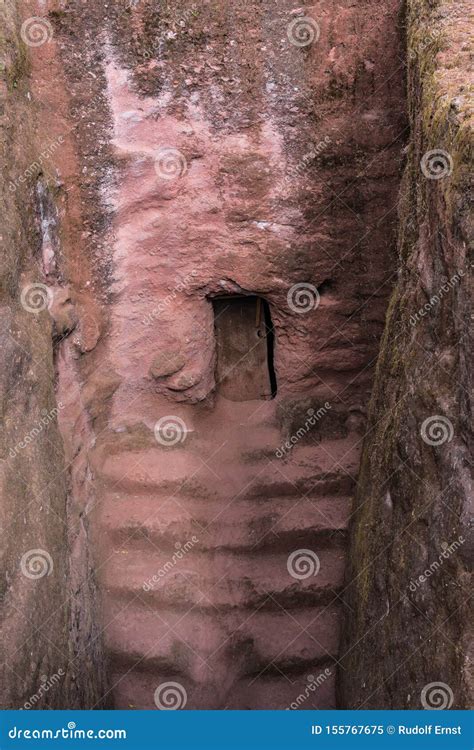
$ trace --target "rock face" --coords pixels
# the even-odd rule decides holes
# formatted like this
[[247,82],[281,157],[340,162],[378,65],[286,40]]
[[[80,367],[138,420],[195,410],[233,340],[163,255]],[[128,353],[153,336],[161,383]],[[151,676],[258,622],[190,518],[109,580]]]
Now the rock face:
[[353,612],[347,619],[342,653],[341,690],[345,704],[357,708],[423,708],[422,692],[427,684],[443,683],[437,696],[432,692],[432,705],[469,706],[472,693],[472,631],[469,626],[470,575],[472,563],[472,491],[469,467],[471,418],[469,361],[471,260],[468,254],[474,239],[472,207],[472,94],[466,85],[472,41],[467,23],[469,3],[434,3],[412,0],[408,4],[408,91],[412,133],[400,204],[400,275],[393,295],[381,349],[358,488],[352,535],[346,602]]
[[[369,430],[367,412],[388,300],[396,279],[397,202],[408,134],[405,110],[403,16],[402,1],[318,3],[300,10],[286,0],[200,2],[20,0],[18,23],[31,68],[16,106],[36,109],[34,153],[39,156],[21,184],[25,216],[36,219],[36,259],[26,262],[26,238],[14,239],[22,219],[13,213],[11,252],[5,273],[9,304],[19,309],[23,265],[44,294],[41,316],[22,314],[20,329],[48,354],[49,370],[33,373],[50,400],[56,391],[60,434],[53,432],[59,470],[51,471],[52,443],[38,440],[32,470],[42,493],[52,483],[58,529],[33,516],[28,527],[61,562],[45,581],[57,587],[50,596],[62,615],[50,637],[69,649],[66,692],[48,691],[48,705],[131,708],[332,708],[364,701],[363,679],[376,674],[371,653],[355,642],[371,628],[381,600],[367,577],[358,589],[371,548],[377,554],[403,525],[409,494],[388,486],[382,511],[375,505],[386,464],[372,487],[366,457],[360,486],[371,502],[359,502],[344,609],[347,538],[364,435],[373,435],[386,394],[383,377],[392,377],[415,398],[419,369],[404,359],[396,371],[389,342],[383,349]],[[422,183],[415,168],[425,143],[410,143],[401,238],[404,273],[415,275],[411,238],[423,230],[418,273],[429,274],[429,227],[422,212],[431,212],[450,241],[437,239],[437,248],[458,248],[446,268],[457,267],[467,226],[450,199],[466,192],[460,176],[443,205],[432,183],[423,184],[427,201],[415,208],[414,196]],[[412,60],[412,121],[418,123],[424,72]],[[344,676],[336,687],[338,653],[348,660],[359,685],[357,696]],[[385,649],[405,636],[406,620],[400,618],[386,634]],[[10,380],[32,416],[30,390],[12,374]],[[8,642],[26,661],[18,673],[31,669],[24,645],[12,631]],[[15,600],[9,570],[18,563],[18,547],[13,544],[5,591]],[[405,439],[401,421],[387,446],[389,451]],[[449,514],[437,509],[440,533],[452,528]],[[19,701],[18,685],[10,680],[5,704]],[[431,291],[440,269],[435,266],[423,283]],[[374,531],[368,540],[364,527],[369,507]],[[48,647],[39,646],[36,658],[47,665]],[[342,651],[339,638],[345,610],[347,626]],[[388,507],[399,527],[384,525]],[[376,697],[383,706],[391,701],[383,691]]]
[[[103,621],[110,668],[110,691],[115,707],[154,708],[164,703],[168,683],[175,683],[188,708],[286,708],[304,694],[303,708],[335,706],[335,666],[341,617],[340,591],[344,576],[345,533],[356,476],[364,417],[386,302],[393,278],[395,206],[405,125],[397,2],[382,3],[373,17],[363,21],[355,44],[356,9],[315,7],[309,20],[293,14],[291,4],[228,2],[181,6],[158,13],[158,3],[142,2],[135,7],[87,8],[71,2],[56,31],[70,87],[75,92],[80,61],[69,71],[67,62],[88,50],[94,76],[102,82],[98,119],[104,119],[103,174],[91,176],[89,190],[97,189],[108,224],[102,235],[108,263],[109,306],[102,312],[107,332],[90,357],[98,390],[89,403],[96,416],[96,443],[88,455],[94,480],[97,573],[103,595]],[[83,135],[81,162],[97,165],[97,133]],[[266,348],[257,341],[266,324],[273,331],[272,386]],[[294,21],[319,38],[304,46],[293,43]],[[104,404],[102,373],[115,372],[119,384]],[[92,117],[83,91],[76,98],[87,122]],[[90,33],[98,25],[107,29],[108,42]],[[317,690],[308,686],[322,674]]]
[[[57,424],[64,405],[54,392],[55,375],[53,341],[53,323],[47,309],[56,306],[64,320],[66,301],[62,291],[55,300],[54,283],[46,285],[45,266],[41,251],[47,243],[47,223],[32,183],[32,173],[38,169],[35,132],[25,50],[17,32],[18,21],[14,2],[4,2],[0,11],[2,71],[0,81],[0,132],[2,212],[0,269],[0,336],[2,355],[0,374],[1,431],[0,436],[0,566],[1,572],[0,585],[0,704],[2,708],[40,708],[85,707],[101,696],[100,669],[89,672],[94,650],[90,642],[91,631],[86,624],[94,615],[94,604],[83,581],[85,569],[80,560],[72,561],[70,553],[76,539],[77,516],[70,509],[70,491],[63,445]],[[89,615],[77,613],[77,591],[73,585],[79,575],[83,588],[82,598]]]

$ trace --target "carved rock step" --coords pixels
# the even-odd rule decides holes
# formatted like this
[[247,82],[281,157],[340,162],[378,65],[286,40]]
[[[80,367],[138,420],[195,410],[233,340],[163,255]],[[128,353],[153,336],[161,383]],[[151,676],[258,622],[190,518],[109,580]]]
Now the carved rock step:
[[311,544],[329,538],[332,533],[346,530],[352,502],[349,497],[315,498],[277,498],[264,503],[246,500],[236,504],[232,502],[193,500],[185,501],[175,498],[157,499],[149,497],[138,498],[109,492],[101,503],[100,518],[101,529],[107,534],[112,544],[129,548],[144,548],[150,543],[161,549],[168,549],[174,552],[178,545],[182,546],[194,537],[198,539],[194,549],[222,549],[245,550],[294,544]]
[[[313,550],[309,562],[309,570],[318,573],[299,580],[288,571],[288,555],[299,550],[289,550],[287,554],[274,554],[246,556],[218,552],[204,554],[191,550],[181,560],[157,550],[147,553],[118,549],[98,569],[98,579],[109,593],[145,594],[147,600],[159,606],[173,606],[183,608],[198,607],[202,608],[263,607],[274,609],[279,607],[308,606],[331,602],[343,583],[344,569],[344,552],[341,548]],[[307,573],[307,567],[303,570],[293,561],[292,572]],[[307,558],[307,554],[301,553],[297,559]],[[313,558],[316,553],[318,561]]]
[[[274,455],[281,438],[276,430],[246,432],[237,426],[237,438],[212,455],[211,444],[195,435],[171,449],[155,445],[127,451],[118,438],[113,452],[97,451],[94,462],[95,475],[104,486],[95,512],[102,557],[98,572],[104,595],[107,646],[112,674],[118,677],[113,692],[116,707],[155,708],[154,692],[161,682],[177,681],[187,690],[187,707],[206,708],[284,708],[303,694],[303,708],[335,707],[334,678],[339,630],[341,600],[337,597],[343,586],[345,537],[359,458],[356,436],[309,445],[298,445],[281,459]],[[317,675],[330,668],[315,692],[308,687],[307,674]],[[298,553],[290,572],[288,566],[291,553]]]
[[335,686],[335,667],[329,663],[325,665],[316,665],[302,675],[289,678],[278,673],[264,674],[260,676],[245,676],[234,682],[229,679],[223,683],[220,679],[220,675],[210,676],[207,682],[195,684],[185,675],[154,670],[149,672],[139,666],[126,674],[122,669],[112,670],[111,683],[116,709],[158,710],[154,699],[156,688],[163,687],[156,695],[165,695],[166,683],[172,682],[177,683],[176,694],[186,700],[184,710],[200,709],[259,710],[283,709],[292,707],[299,710],[324,709],[336,709]]
[[305,669],[308,665],[335,659],[338,649],[340,609],[339,605],[320,608],[285,611],[281,609],[270,612],[261,609],[251,613],[245,610],[231,611],[216,616],[213,612],[201,612],[192,609],[185,614],[164,608],[157,612],[138,598],[131,602],[115,601],[109,604],[105,613],[107,647],[112,659],[133,663],[145,660],[148,668],[156,668],[166,672],[176,668],[198,683],[210,671],[229,670],[237,675],[267,670],[272,664],[284,673]]
[[264,458],[258,467],[252,463],[242,466],[240,455],[221,453],[211,456],[179,448],[172,449],[152,448],[135,452],[120,452],[103,457],[101,452],[95,456],[93,464],[97,477],[115,488],[122,488],[131,491],[158,488],[163,492],[200,495],[204,497],[232,496],[239,498],[304,492],[308,492],[320,482],[341,480],[350,486],[354,484],[358,468],[359,454],[352,441],[339,440],[318,444],[307,453],[306,449],[297,456],[293,453],[286,461],[276,458],[272,460]]

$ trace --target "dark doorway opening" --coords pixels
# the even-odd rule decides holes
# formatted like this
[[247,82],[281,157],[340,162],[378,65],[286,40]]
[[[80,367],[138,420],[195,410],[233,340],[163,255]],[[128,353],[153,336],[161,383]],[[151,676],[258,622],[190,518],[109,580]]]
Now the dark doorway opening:
[[217,358],[217,369],[216,378],[219,392],[229,400],[240,401],[270,399],[275,397],[277,392],[277,382],[274,363],[275,334],[268,302],[259,296],[234,296],[216,297],[212,301],[214,310]]

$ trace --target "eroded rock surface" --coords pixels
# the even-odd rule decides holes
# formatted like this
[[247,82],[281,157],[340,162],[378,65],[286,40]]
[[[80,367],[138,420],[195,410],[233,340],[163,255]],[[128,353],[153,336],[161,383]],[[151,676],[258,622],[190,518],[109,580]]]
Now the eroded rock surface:
[[[367,403],[388,294],[393,282],[395,206],[405,136],[402,51],[398,1],[367,5],[368,14],[348,3],[313,5],[307,18],[289,3],[262,2],[255,7],[243,2],[160,4],[146,1],[138,3],[58,3],[51,15],[56,48],[34,56],[34,81],[45,110],[59,112],[57,134],[68,133],[53,162],[65,197],[61,218],[70,222],[62,243],[79,322],[63,346],[59,367],[59,392],[64,394],[63,434],[89,468],[75,490],[83,499],[95,536],[96,571],[102,593],[104,636],[109,655],[110,696],[117,707],[156,708],[156,688],[172,680],[185,688],[188,708],[283,708],[295,701],[312,676],[328,670],[318,691],[310,691],[304,707],[335,707],[335,674],[345,553],[345,533],[357,471]],[[216,382],[216,319],[211,300],[222,295],[258,295],[268,301],[274,337],[273,374],[258,400],[238,401],[239,385]],[[307,549],[318,558],[319,574],[298,578],[287,568],[290,555]],[[72,379],[81,384],[83,417],[68,393]],[[51,86],[43,53],[61,74],[63,84]],[[305,23],[314,41],[301,46],[294,24]],[[245,350],[245,338],[230,344],[230,354]],[[67,215],[81,214],[82,232]],[[89,437],[74,425],[85,418]],[[232,339],[231,320],[224,335]]]
[[[77,539],[78,515],[70,511],[70,488],[63,444],[57,425],[64,405],[56,395],[53,339],[56,335],[48,308],[56,306],[62,332],[71,326],[65,313],[67,292],[61,291],[58,275],[51,262],[51,228],[36,186],[38,149],[25,46],[19,35],[20,22],[13,2],[4,2],[1,8],[0,141],[2,220],[0,232],[0,337],[2,357],[0,372],[0,538],[0,706],[4,708],[83,708],[99,700],[102,692],[100,660],[93,664],[94,655],[101,651],[93,646],[95,607],[85,580],[87,571],[83,558],[73,560],[70,552]],[[78,613],[76,607],[79,586],[82,590],[83,611]]]
[[472,631],[471,600],[473,547],[472,532],[471,415],[469,358],[471,326],[472,252],[474,229],[472,209],[472,144],[473,140],[472,53],[468,3],[435,3],[413,0],[408,4],[409,100],[412,133],[408,163],[402,188],[400,212],[400,276],[392,299],[381,352],[357,497],[357,510],[352,536],[347,602],[354,612],[346,621],[341,677],[344,701],[355,708],[421,708],[424,687],[441,682],[437,697],[426,690],[428,706],[470,707],[472,698]]
[[[47,288],[41,321],[44,346],[55,355],[42,382],[52,398],[53,371],[61,439],[56,433],[66,484],[57,483],[58,516],[64,529],[54,542],[65,558],[63,579],[70,606],[56,636],[59,644],[69,626],[70,664],[82,664],[73,697],[66,693],[50,699],[68,707],[78,696],[85,707],[160,708],[170,700],[188,708],[334,708],[337,704],[336,678],[342,620],[347,538],[376,362],[388,298],[396,279],[397,196],[406,155],[404,7],[401,1],[317,3],[300,9],[286,0],[200,2],[21,0],[19,24],[40,15],[45,40],[27,45],[31,69],[28,94],[35,107],[40,164],[29,171],[25,191],[35,197],[38,253],[33,277]],[[360,602],[346,597],[345,617],[356,617],[346,646],[362,623]],[[373,656],[362,650],[365,666],[352,662],[357,677],[373,669]],[[339,705],[358,702],[343,679]],[[81,681],[95,662],[97,675],[89,684]],[[362,566],[366,550],[358,547],[352,559]],[[390,637],[402,638],[405,620]]]

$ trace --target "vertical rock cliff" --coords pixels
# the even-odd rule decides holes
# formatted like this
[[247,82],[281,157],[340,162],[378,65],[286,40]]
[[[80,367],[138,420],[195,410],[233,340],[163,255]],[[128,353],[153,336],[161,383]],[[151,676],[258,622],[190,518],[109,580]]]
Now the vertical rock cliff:
[[0,463],[1,501],[0,515],[1,543],[1,662],[0,699],[2,707],[19,708],[35,697],[42,683],[56,673],[63,682],[62,689],[38,701],[39,705],[60,708],[66,695],[71,699],[70,684],[65,678],[69,655],[69,630],[67,529],[66,524],[67,482],[62,442],[57,427],[58,406],[54,391],[54,373],[51,319],[44,311],[48,300],[45,285],[37,285],[42,278],[40,254],[41,242],[41,223],[37,213],[32,182],[27,175],[28,168],[36,161],[34,118],[29,90],[27,53],[18,33],[19,22],[14,2],[6,2],[1,8],[1,119],[0,123],[2,190],[0,338],[2,349],[2,363],[0,379],[1,407],[1,459]]
[[2,354],[0,377],[1,410],[0,503],[1,568],[0,591],[1,664],[0,703],[2,708],[41,708],[86,707],[101,697],[100,658],[94,663],[93,627],[94,603],[88,587],[87,551],[76,552],[82,521],[72,505],[70,468],[58,425],[64,405],[59,395],[56,358],[62,327],[67,330],[67,296],[61,288],[59,272],[54,259],[59,221],[53,195],[44,193],[45,165],[55,147],[43,151],[31,89],[31,71],[27,46],[20,32],[21,20],[15,2],[5,2],[0,10],[2,34],[1,39],[0,122],[2,215],[0,273],[0,335]]
[[469,3],[410,1],[407,15],[408,101],[411,131],[399,210],[399,276],[390,306],[382,342],[357,493],[355,520],[352,527],[347,603],[352,613],[346,618],[341,677],[344,704],[355,708],[421,708],[421,694],[428,684],[442,683],[432,705],[468,707],[472,693],[472,535],[471,412],[472,256],[474,229],[472,198],[473,91],[472,86],[472,8]]

